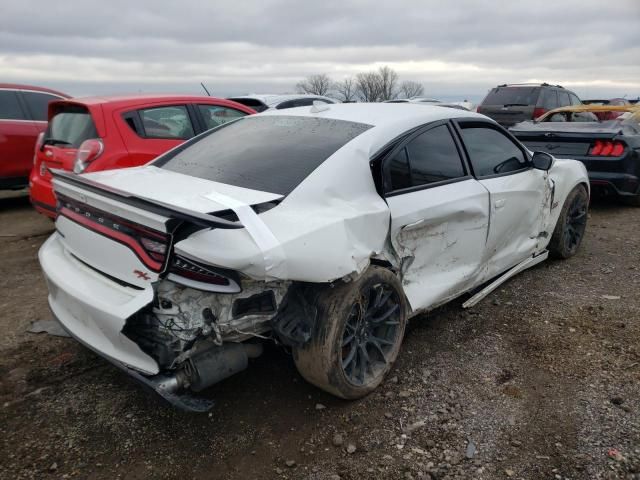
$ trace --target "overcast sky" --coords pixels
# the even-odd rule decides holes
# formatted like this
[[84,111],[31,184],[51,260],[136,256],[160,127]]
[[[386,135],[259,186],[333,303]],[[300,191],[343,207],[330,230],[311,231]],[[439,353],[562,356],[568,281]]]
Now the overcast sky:
[[567,86],[583,97],[640,95],[640,0],[470,1],[390,1],[332,0],[310,1],[247,0],[194,2],[159,0],[84,0],[73,2],[42,0],[3,1],[0,17],[0,81],[35,84],[57,88],[74,95],[132,92],[202,92],[199,83],[204,82],[214,95],[224,96],[256,92],[280,93],[293,91],[295,83],[308,74],[326,73],[336,80],[387,64],[398,72],[400,79],[423,82],[426,94],[447,99],[463,97],[480,100],[489,88],[501,83],[547,81]]

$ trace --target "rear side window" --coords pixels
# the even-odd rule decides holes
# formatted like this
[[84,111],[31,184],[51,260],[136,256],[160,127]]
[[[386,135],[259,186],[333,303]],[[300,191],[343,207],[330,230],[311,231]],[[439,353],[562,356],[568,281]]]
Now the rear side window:
[[410,142],[407,146],[412,182],[414,186],[449,180],[464,176],[465,174],[460,156],[448,129],[446,125],[440,125],[421,134]]
[[411,187],[412,185],[407,152],[407,148],[402,148],[386,161],[386,169],[387,173],[386,175],[389,180],[389,187],[391,191],[398,190]]
[[556,90],[550,89],[545,89],[540,96],[540,101],[538,105],[546,110],[550,110],[558,108],[558,99]]
[[194,136],[194,131],[188,113],[186,106],[181,105],[179,106],[169,106],[152,108],[139,110],[139,112],[146,138],[175,139],[187,139]]
[[17,92],[10,90],[0,90],[0,119],[9,120],[25,120],[26,118],[23,112],[18,99]]
[[528,163],[522,150],[508,137],[495,129],[483,127],[462,127],[463,140],[476,176],[482,177],[518,171],[528,167]]
[[540,91],[540,87],[496,87],[487,96],[482,103],[483,105],[524,106],[536,105]]
[[420,134],[385,162],[386,175],[392,191],[460,178],[465,176],[465,172],[460,155],[446,125],[440,125]]
[[559,91],[558,94],[560,106],[562,107],[571,105],[571,101],[567,92]]
[[46,131],[44,142],[48,144],[71,148],[77,148],[86,140],[98,137],[93,120],[89,112],[85,107],[77,105],[58,105]]
[[324,118],[285,116],[247,116],[235,122],[225,124],[218,128],[159,158],[155,166],[192,176],[241,187],[285,195],[289,193],[313,171],[341,147],[371,127],[365,124]]
[[247,115],[247,114],[241,111],[223,106],[201,104],[197,106],[204,121],[206,129],[214,128],[228,122]]
[[49,94],[37,92],[23,92],[23,97],[26,103],[32,119],[38,121],[47,121],[48,117],[48,105],[51,101],[60,99],[59,97]]

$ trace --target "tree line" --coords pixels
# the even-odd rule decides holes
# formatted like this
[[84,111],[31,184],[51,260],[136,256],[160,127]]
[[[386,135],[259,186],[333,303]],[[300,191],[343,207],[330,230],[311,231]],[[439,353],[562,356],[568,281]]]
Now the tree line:
[[310,75],[296,84],[296,92],[301,93],[333,97],[344,102],[360,101],[365,102],[378,102],[402,98],[408,98],[424,95],[424,88],[420,83],[408,80],[400,82],[397,72],[388,66],[384,66],[376,70],[360,73],[354,76],[346,78],[340,81],[334,81],[326,74],[316,74]]

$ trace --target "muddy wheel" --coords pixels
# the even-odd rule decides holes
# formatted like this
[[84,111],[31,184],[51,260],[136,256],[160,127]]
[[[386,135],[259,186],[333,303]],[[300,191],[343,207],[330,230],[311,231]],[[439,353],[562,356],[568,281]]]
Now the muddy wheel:
[[365,396],[379,385],[391,368],[398,354],[405,330],[407,315],[407,305],[400,282],[394,273],[382,267],[371,266],[358,280],[323,290],[317,299],[318,317],[317,327],[311,340],[304,348],[294,349],[294,358],[297,369],[307,381],[328,392],[346,399],[355,399]]
[[569,194],[564,204],[548,247],[551,256],[555,258],[566,259],[574,255],[578,249],[582,241],[586,229],[589,198],[586,189],[581,185],[574,188]]

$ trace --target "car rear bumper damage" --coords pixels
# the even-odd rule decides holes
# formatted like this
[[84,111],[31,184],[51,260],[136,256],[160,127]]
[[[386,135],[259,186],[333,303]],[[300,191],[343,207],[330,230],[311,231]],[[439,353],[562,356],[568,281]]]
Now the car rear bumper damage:
[[104,357],[148,374],[157,374],[159,370],[157,363],[133,342],[121,333],[127,319],[153,301],[153,291],[150,286],[144,289],[138,289],[118,284],[88,267],[65,250],[59,234],[55,232],[41,247],[39,257],[49,289],[49,304],[53,313],[67,331]]
[[[153,308],[155,293],[151,285],[145,288],[124,285],[113,280],[83,263],[66,249],[61,234],[55,232],[41,247],[39,257],[49,289],[49,305],[54,316],[71,336],[85,346],[101,356],[170,403],[183,410],[198,412],[208,411],[215,404],[211,399],[193,394],[245,369],[249,360],[262,354],[262,345],[245,341],[257,335],[252,331],[263,333],[271,328],[268,322],[275,314],[275,308],[263,315],[258,314],[234,313],[243,303],[250,302],[255,293],[249,284],[240,294],[205,295],[169,282],[160,283],[160,303],[165,306],[179,299],[181,307]],[[216,321],[215,330],[217,341],[210,338],[199,340],[205,328],[203,311],[206,307]],[[273,289],[282,288],[271,295],[279,304],[288,284],[276,284]],[[150,324],[138,322],[151,319],[155,334],[144,329]],[[177,350],[167,356],[164,347]],[[171,338],[172,328],[179,332],[175,338]]]

